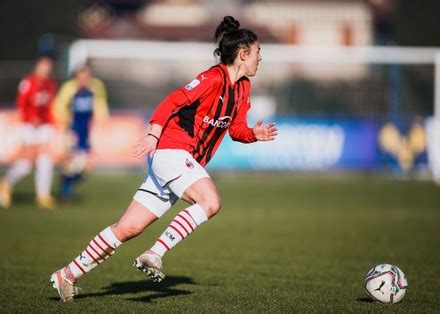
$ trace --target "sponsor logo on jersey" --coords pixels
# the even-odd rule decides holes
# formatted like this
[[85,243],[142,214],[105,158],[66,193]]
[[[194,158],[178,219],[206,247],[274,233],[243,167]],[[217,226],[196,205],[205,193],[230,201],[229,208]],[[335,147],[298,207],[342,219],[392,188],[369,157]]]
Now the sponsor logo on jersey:
[[189,169],[193,169],[194,168],[194,164],[188,159],[187,158],[185,163],[186,165]]
[[207,116],[205,116],[203,120],[203,122],[211,125],[215,127],[222,128],[229,128],[229,127],[231,124],[231,117],[229,116],[225,116],[221,117],[216,120],[211,118]]
[[185,86],[185,89],[189,91],[193,89],[200,84],[200,81],[197,79],[195,79],[189,83]]
[[72,103],[73,111],[78,113],[81,112],[89,112],[93,110],[93,101],[91,96],[87,95],[88,96],[77,96],[74,98]]
[[37,92],[34,97],[36,106],[39,107],[47,106],[51,97],[51,96],[48,91],[43,90],[38,92]]

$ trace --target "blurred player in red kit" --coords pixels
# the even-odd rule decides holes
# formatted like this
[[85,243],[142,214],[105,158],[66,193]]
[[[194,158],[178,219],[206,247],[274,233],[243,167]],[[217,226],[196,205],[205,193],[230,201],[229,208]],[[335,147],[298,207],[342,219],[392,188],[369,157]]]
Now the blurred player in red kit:
[[133,154],[139,158],[148,157],[149,166],[148,175],[135,194],[132,201],[118,222],[106,228],[95,236],[83,252],[63,268],[53,273],[50,280],[63,301],[72,301],[78,290],[76,283],[79,278],[109,258],[121,244],[139,235],[152,223],[164,215],[180,197],[190,205],[178,213],[153,246],[135,259],[134,266],[139,270],[144,271],[155,283],[165,278],[162,267],[162,259],[165,254],[220,211],[221,203],[220,196],[213,181],[204,167],[210,161],[227,131],[233,140],[245,143],[274,140],[278,133],[276,126],[272,123],[265,125],[260,119],[253,128],[248,126],[246,116],[250,106],[249,96],[251,84],[249,78],[256,75],[258,65],[261,60],[260,47],[257,36],[253,31],[239,27],[239,22],[227,15],[214,33],[218,47],[214,52],[220,58],[220,63],[201,73],[195,79],[173,92],[160,103],[150,121],[151,126],[149,132],[134,148]]
[[6,208],[10,207],[12,203],[12,194],[14,185],[21,179],[31,173],[33,165],[35,165],[36,202],[39,207],[47,209],[53,209],[55,204],[51,192],[53,172],[53,162],[50,150],[50,143],[53,139],[54,131],[52,112],[52,103],[57,91],[57,85],[52,76],[53,62],[51,58],[44,56],[37,58],[33,73],[24,77],[19,84],[18,93],[16,103],[20,121],[20,125],[18,130],[20,145],[13,163],[0,183],[0,205]]

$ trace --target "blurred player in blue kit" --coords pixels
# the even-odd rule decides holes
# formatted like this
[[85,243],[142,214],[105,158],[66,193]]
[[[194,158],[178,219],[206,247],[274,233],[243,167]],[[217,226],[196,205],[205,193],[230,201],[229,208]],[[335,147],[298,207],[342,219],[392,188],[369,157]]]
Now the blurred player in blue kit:
[[84,178],[85,173],[91,169],[90,147],[90,132],[93,121],[103,122],[108,116],[108,108],[106,90],[102,81],[92,76],[92,71],[89,65],[85,64],[80,67],[76,70],[74,78],[64,83],[61,88],[55,100],[54,109],[55,116],[62,126],[66,135],[67,151],[66,157],[62,165],[60,184],[60,195],[61,199],[66,201],[71,199],[74,186]]

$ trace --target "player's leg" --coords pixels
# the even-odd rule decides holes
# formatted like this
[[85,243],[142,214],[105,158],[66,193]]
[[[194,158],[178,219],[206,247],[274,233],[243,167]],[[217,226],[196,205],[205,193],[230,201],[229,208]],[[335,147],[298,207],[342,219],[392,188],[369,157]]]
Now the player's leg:
[[42,125],[37,130],[37,135],[38,139],[37,154],[35,162],[36,171],[35,174],[36,200],[39,207],[47,209],[53,209],[55,206],[55,201],[51,194],[53,174],[54,168],[52,156],[50,150],[50,142],[53,136],[53,128],[49,125]]
[[[203,171],[199,171],[197,176],[203,176],[189,186],[183,193],[179,193],[179,187],[174,189],[180,197],[192,205],[183,210],[178,214],[151,248],[139,256],[135,261],[135,266],[139,269],[145,271],[150,278],[155,282],[159,282],[163,280],[165,276],[162,270],[162,258],[167,251],[171,249],[188,236],[200,225],[217,214],[221,206],[220,198],[216,188],[213,182],[209,177],[205,177],[203,172],[207,175],[205,170],[202,167]],[[174,185],[185,186],[185,181],[190,183],[191,178],[184,175],[183,181],[175,180]]]
[[75,150],[68,156],[66,161],[63,166],[61,171],[60,188],[60,195],[63,200],[69,200],[72,196],[74,187],[83,179],[87,170],[88,160],[88,153],[83,150]]
[[116,249],[124,242],[138,235],[149,225],[157,219],[156,215],[146,207],[134,199],[117,223],[104,229],[93,238],[88,245],[74,260],[58,271],[52,274],[51,279],[53,286],[58,292],[63,302],[72,301],[74,296],[78,292],[75,286],[76,281],[83,275],[102,263],[114,254]]
[[89,129],[83,129],[73,128],[70,132],[70,136],[73,140],[71,144],[71,152],[62,168],[61,179],[60,195],[63,200],[69,200],[72,196],[74,187],[80,183],[84,178],[86,174],[92,167],[91,159],[89,153],[91,147],[89,141]]
[[15,184],[26,176],[30,174],[32,170],[33,151],[33,147],[29,145],[25,145],[21,147],[13,163],[7,171],[5,175],[2,179],[0,183],[0,206],[7,208],[11,206],[13,188]]
[[181,198],[188,202],[192,205],[181,211],[174,219],[162,235],[158,239],[151,249],[151,250],[162,257],[167,251],[171,249],[188,236],[199,226],[218,213],[220,209],[221,205],[220,197],[213,181],[209,178],[205,177],[200,179],[191,185],[183,194]]
[[5,176],[0,183],[0,206],[7,208],[11,206],[12,192],[13,188],[16,183],[31,173],[33,161],[35,156],[35,134],[34,127],[29,124],[22,124],[18,130],[18,139],[20,143],[20,147],[17,152],[13,163],[7,171]]

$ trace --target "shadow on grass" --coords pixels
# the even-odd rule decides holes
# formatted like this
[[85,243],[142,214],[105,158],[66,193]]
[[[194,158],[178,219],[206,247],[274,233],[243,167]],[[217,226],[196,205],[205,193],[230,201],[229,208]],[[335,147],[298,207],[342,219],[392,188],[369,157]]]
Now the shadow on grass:
[[21,191],[14,193],[13,198],[13,205],[16,206],[20,205],[21,206],[27,206],[25,205],[34,206],[35,204],[35,194],[32,189],[32,191]]
[[[148,295],[144,295],[137,297],[128,298],[128,300],[139,302],[151,302],[157,299],[168,297],[191,294],[190,291],[174,288],[181,284],[195,284],[191,278],[182,276],[167,276],[161,283],[155,283],[149,280],[134,281],[118,282],[110,284],[109,286],[103,287],[101,292],[84,294],[80,294],[74,299],[79,299],[113,295],[137,294],[140,293],[148,293]],[[57,298],[49,298],[52,300],[60,300]]]
[[[36,197],[34,191],[20,191],[13,194],[13,206],[16,207],[24,207],[22,206],[36,207]],[[65,200],[61,199],[59,193],[55,193],[54,195],[56,199],[57,205],[57,209],[60,209],[72,207],[77,207],[81,206],[86,203],[87,198],[86,198],[81,194],[77,194],[73,195],[71,199]]]
[[375,301],[368,297],[359,297],[361,298],[357,298],[356,301],[360,302],[369,303],[374,303]]

